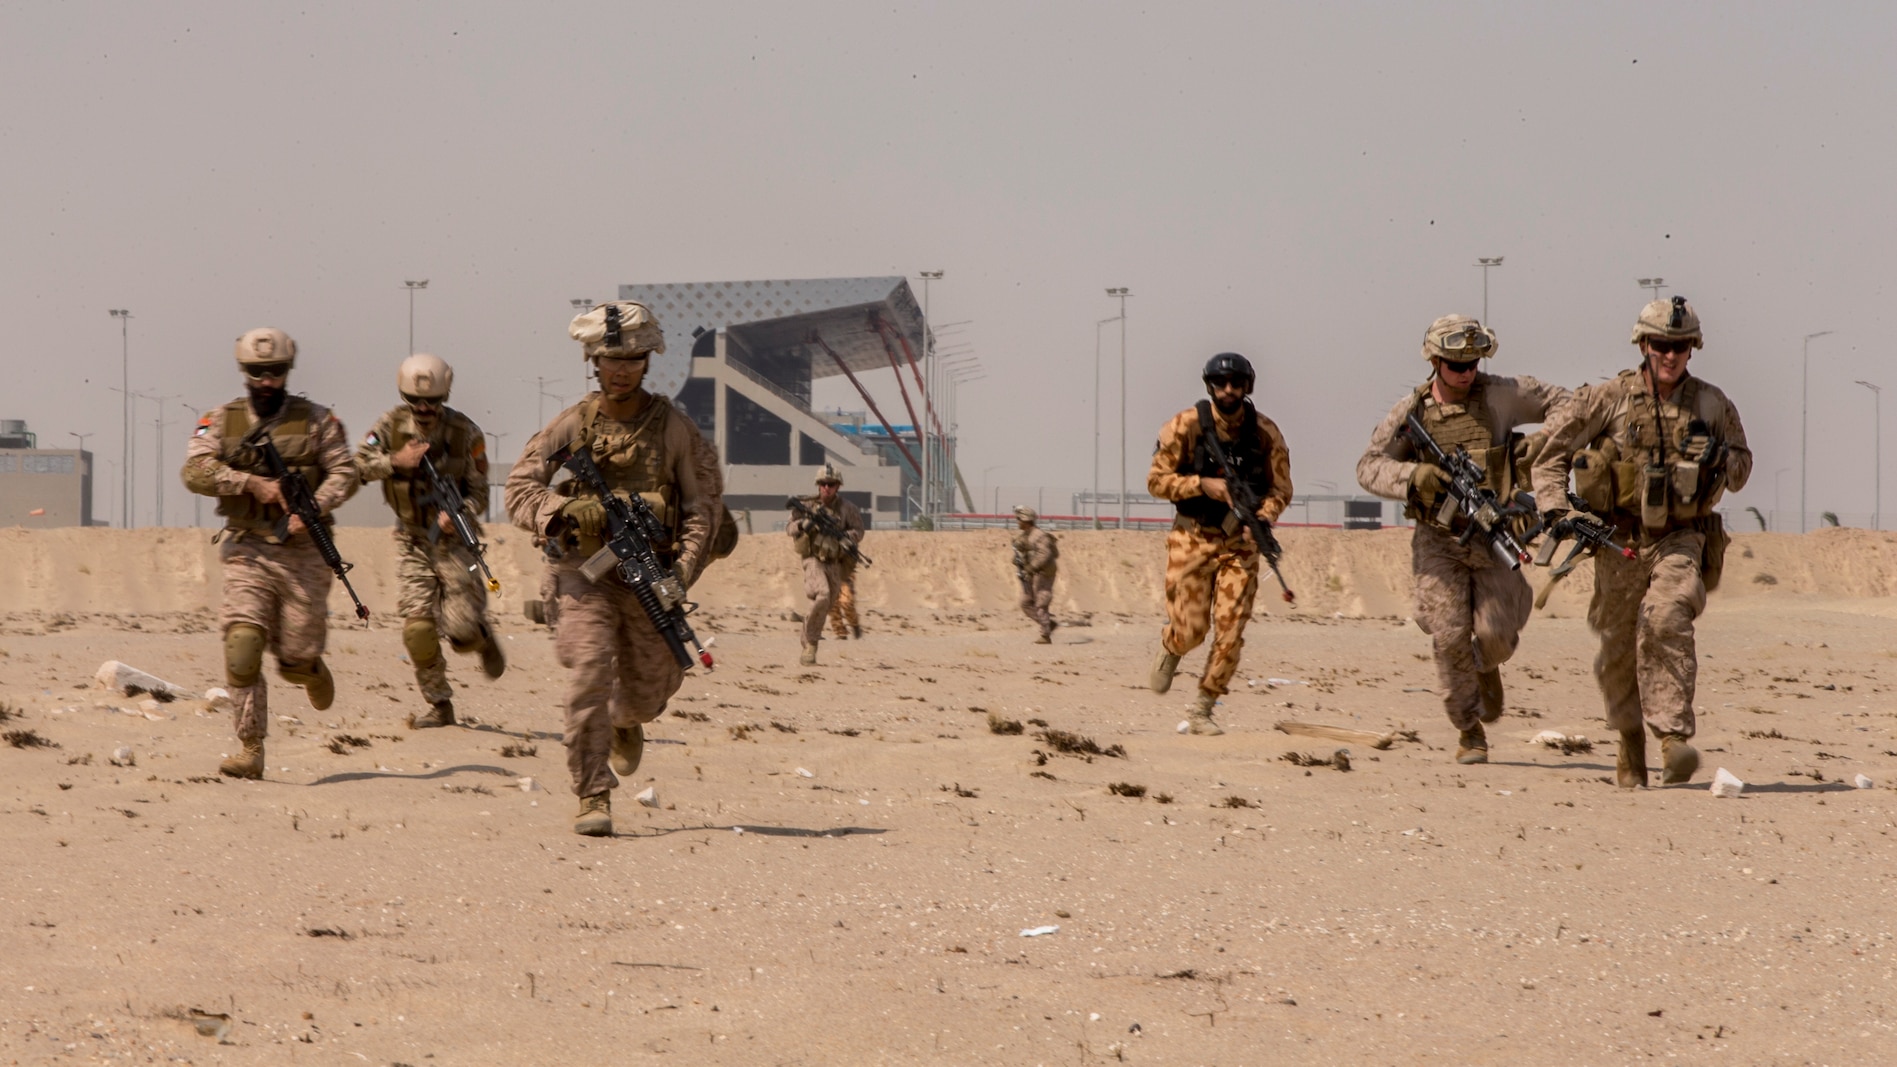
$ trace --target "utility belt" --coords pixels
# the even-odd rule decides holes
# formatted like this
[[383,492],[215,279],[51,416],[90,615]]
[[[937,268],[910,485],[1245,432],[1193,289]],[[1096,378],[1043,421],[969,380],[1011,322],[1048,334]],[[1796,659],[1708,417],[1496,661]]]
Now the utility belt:
[[1223,523],[1208,523],[1184,514],[1176,514],[1171,529],[1175,531],[1190,533],[1208,537],[1230,538],[1240,536],[1243,523],[1234,510],[1228,509]]

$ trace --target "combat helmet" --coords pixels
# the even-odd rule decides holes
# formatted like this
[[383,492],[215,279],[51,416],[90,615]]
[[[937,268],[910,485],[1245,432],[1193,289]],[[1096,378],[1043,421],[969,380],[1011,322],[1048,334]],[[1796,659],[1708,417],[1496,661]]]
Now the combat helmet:
[[662,354],[666,350],[663,332],[655,315],[643,304],[632,301],[617,301],[601,304],[575,317],[569,325],[569,336],[581,343],[585,360],[593,360],[606,355],[629,357],[645,354]]
[[1013,514],[1016,520],[1032,524],[1038,522],[1038,512],[1034,508],[1024,505],[1018,505],[1013,508]]
[[834,465],[826,463],[818,472],[814,480],[816,485],[834,484],[840,488],[843,482],[840,471]]
[[404,360],[398,369],[398,390],[403,397],[442,401],[449,396],[453,378],[452,368],[442,359],[431,354],[417,353]]
[[1423,358],[1427,361],[1439,359],[1460,363],[1493,356],[1499,345],[1496,333],[1471,316],[1451,314],[1436,319],[1426,331],[1422,347]]
[[295,342],[283,330],[272,328],[258,328],[247,331],[236,340],[235,357],[240,367],[279,365],[293,367],[297,350]]
[[1676,295],[1668,299],[1657,299],[1647,304],[1639,316],[1630,341],[1637,345],[1647,338],[1678,341],[1690,341],[1693,348],[1703,348],[1703,338],[1699,316],[1685,297]]
[[1215,378],[1233,378],[1241,381],[1246,392],[1250,393],[1254,389],[1256,376],[1253,366],[1247,358],[1235,352],[1222,352],[1211,357],[1206,363],[1202,372],[1202,379],[1209,387]]

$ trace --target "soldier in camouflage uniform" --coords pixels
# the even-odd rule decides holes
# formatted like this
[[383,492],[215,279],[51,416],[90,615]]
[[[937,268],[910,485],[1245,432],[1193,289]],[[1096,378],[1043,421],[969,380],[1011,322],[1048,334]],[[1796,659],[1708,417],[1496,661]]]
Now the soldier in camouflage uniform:
[[1050,610],[1058,567],[1059,546],[1055,535],[1038,527],[1038,512],[1024,505],[1013,508],[1019,530],[1012,540],[1013,562],[1020,585],[1019,605],[1023,611],[1039,628],[1038,644],[1050,644],[1052,631],[1058,626]]
[[1256,377],[1250,361],[1235,353],[1220,353],[1209,360],[1201,374],[1210,399],[1176,415],[1162,430],[1149,472],[1148,489],[1153,496],[1174,502],[1178,513],[1167,539],[1166,599],[1169,621],[1161,636],[1161,647],[1148,680],[1154,693],[1168,692],[1181,657],[1201,643],[1212,626],[1215,636],[1188,720],[1192,734],[1222,735],[1211,714],[1238,667],[1245,625],[1252,614],[1258,582],[1259,550],[1248,526],[1233,513],[1231,492],[1204,440],[1204,426],[1212,426],[1228,459],[1259,498],[1258,518],[1274,522],[1293,499],[1288,450],[1276,423],[1257,411],[1250,399]]
[[826,513],[836,520],[848,543],[818,534],[809,523],[793,514],[786,528],[802,562],[805,595],[810,601],[805,618],[800,663],[807,666],[816,664],[818,643],[822,638],[825,619],[838,597],[842,582],[842,562],[850,560],[849,546],[860,544],[866,529],[859,507],[840,495],[841,475],[834,466],[826,465],[816,476],[817,495],[801,499],[813,510]]
[[1535,493],[1549,523],[1567,511],[1570,471],[1577,496],[1616,526],[1619,540],[1637,550],[1635,560],[1606,551],[1595,553],[1595,588],[1587,619],[1602,641],[1593,668],[1605,702],[1608,725],[1620,734],[1616,782],[1626,789],[1648,784],[1644,727],[1662,742],[1663,784],[1687,783],[1699,767],[1699,755],[1689,741],[1695,735],[1696,621],[1718,579],[1728,538],[1715,508],[1725,491],[1744,488],[1754,463],[1737,410],[1722,391],[1686,371],[1694,350],[1703,346],[1700,319],[1683,296],[1649,302],[1638,318],[1632,339],[1643,355],[1642,365],[1606,382],[1582,387],[1563,416],[1549,421],[1547,444],[1534,468]]
[[1405,514],[1416,521],[1412,542],[1412,566],[1416,583],[1415,622],[1431,639],[1446,715],[1459,732],[1457,763],[1487,763],[1488,743],[1483,725],[1503,715],[1505,695],[1499,667],[1513,655],[1532,608],[1532,593],[1521,571],[1502,565],[1481,537],[1460,541],[1469,521],[1459,514],[1446,526],[1440,517],[1449,477],[1441,467],[1422,459],[1404,429],[1406,417],[1414,413],[1441,447],[1452,454],[1460,445],[1484,469],[1485,485],[1505,501],[1526,488],[1525,465],[1518,474],[1517,465],[1539,442],[1516,433],[1516,426],[1541,423],[1569,398],[1568,390],[1527,377],[1500,377],[1478,370],[1480,361],[1495,354],[1496,335],[1469,316],[1451,315],[1437,319],[1426,331],[1422,353],[1433,369],[1429,379],[1396,404],[1377,428],[1357,466],[1358,481],[1370,493],[1407,502]]
[[505,498],[510,517],[548,551],[554,575],[556,653],[570,671],[565,738],[574,793],[581,798],[574,832],[596,836],[612,835],[610,791],[636,771],[643,753],[643,724],[655,720],[682,682],[684,672],[616,570],[595,582],[582,573],[582,564],[602,550],[607,529],[606,506],[575,479],[552,485],[559,467],[552,457],[568,446],[587,449],[616,494],[638,494],[646,500],[668,531],[668,542],[653,547],[684,579],[697,573],[705,559],[712,530],[708,502],[698,476],[697,427],[670,402],[641,388],[652,354],[664,352],[663,332],[649,309],[635,302],[612,302],[575,317],[569,329],[593,367],[601,388],[559,414],[527,443],[506,484]]
[[456,538],[450,516],[434,505],[421,461],[426,457],[441,477],[454,483],[462,498],[463,509],[475,530],[488,498],[488,464],[485,435],[467,415],[446,405],[454,375],[446,361],[427,353],[409,356],[398,368],[398,390],[404,402],[382,415],[356,452],[355,460],[363,483],[382,481],[384,498],[394,513],[403,639],[422,696],[431,710],[410,719],[412,729],[453,725],[456,720],[440,639],[444,631],[456,652],[479,655],[486,676],[498,679],[507,667],[503,651],[486,615],[487,589],[475,570],[476,564]]
[[236,341],[236,359],[245,378],[246,395],[211,411],[198,420],[181,475],[188,491],[218,498],[217,512],[226,519],[219,537],[223,576],[221,621],[227,682],[234,707],[235,732],[244,750],[220,763],[220,773],[234,777],[260,779],[265,765],[264,742],[268,727],[267,685],[262,674],[265,650],[275,654],[281,678],[304,687],[313,708],[327,710],[335,696],[334,681],[324,659],[328,596],[335,578],[298,517],[286,514],[283,495],[258,449],[244,439],[256,429],[268,435],[290,470],[303,476],[325,520],[354,493],[358,485],[343,426],[331,410],[285,390],[296,355],[296,343],[279,329],[250,330]]

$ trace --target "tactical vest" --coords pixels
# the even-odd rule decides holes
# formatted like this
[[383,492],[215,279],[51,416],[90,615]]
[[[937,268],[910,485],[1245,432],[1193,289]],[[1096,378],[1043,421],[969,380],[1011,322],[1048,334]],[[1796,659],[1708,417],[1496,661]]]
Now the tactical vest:
[[[1445,452],[1453,454],[1460,445],[1483,473],[1483,485],[1505,500],[1512,496],[1516,485],[1525,483],[1516,470],[1513,445],[1520,435],[1513,433],[1512,427],[1498,427],[1498,419],[1488,401],[1484,377],[1478,375],[1466,399],[1458,404],[1424,403],[1430,395],[1430,385],[1426,382],[1415,394],[1415,413],[1431,436]],[[1440,527],[1438,502],[1411,500],[1406,505],[1405,516],[1415,521]]]
[[1603,432],[1573,459],[1575,490],[1593,509],[1656,537],[1710,517],[1725,488],[1721,472],[1707,470],[1682,454],[1688,425],[1696,419],[1711,425],[1717,413],[1699,380],[1688,375],[1672,402],[1661,401],[1645,388],[1637,370],[1623,371],[1612,384],[1619,391]]
[[[574,439],[574,448],[588,448],[608,485],[617,493],[636,494],[644,498],[665,527],[667,543],[657,547],[668,553],[675,553],[679,529],[678,487],[670,476],[665,449],[665,434],[676,409],[664,398],[650,395],[645,409],[630,422],[619,422],[602,414],[597,394],[581,402],[578,413],[579,426]],[[563,496],[597,496],[591,488],[572,478],[554,489]],[[596,537],[578,537],[576,546],[586,556],[596,551],[604,544]]]
[[[485,440],[479,437],[473,422],[460,412],[443,407],[440,426],[441,439],[430,451],[429,457],[437,472],[456,486],[466,496],[468,477],[474,472],[476,451],[484,451]],[[411,471],[394,468],[382,486],[384,498],[403,526],[412,530],[424,527],[426,518],[420,500],[430,491],[419,463]],[[384,443],[391,455],[419,436],[412,412],[405,406],[391,411],[388,417],[388,435]]]
[[[316,436],[318,418],[315,405],[303,396],[287,396],[269,434],[289,471],[300,473],[314,493],[326,476],[318,463],[319,455]],[[266,478],[272,476],[259,450],[244,444],[244,438],[256,425],[245,399],[226,404],[219,429],[221,459],[234,470]],[[234,541],[250,536],[270,536],[287,514],[281,506],[262,503],[248,493],[219,496],[216,512],[223,517]],[[331,516],[325,516],[326,523],[333,523]]]
[[[815,558],[826,563],[838,562],[849,556],[848,549],[836,538],[819,535],[807,522],[804,528],[793,540],[793,546],[801,559]],[[842,497],[838,497],[835,506],[825,506],[816,495],[799,498],[811,511],[825,513],[832,518],[839,529],[845,529],[845,519],[842,506]]]
[[[1231,442],[1220,440],[1221,447],[1239,480],[1250,487],[1261,501],[1267,498],[1273,486],[1270,445],[1266,440],[1255,409],[1246,404],[1245,416]],[[1225,478],[1225,471],[1212,455],[1208,436],[1217,434],[1215,422],[1206,409],[1200,409],[1199,430],[1192,449],[1182,456],[1176,469],[1177,474],[1216,478]],[[1231,506],[1207,496],[1199,495],[1174,502],[1180,516],[1196,521],[1202,527],[1222,527],[1231,513]]]

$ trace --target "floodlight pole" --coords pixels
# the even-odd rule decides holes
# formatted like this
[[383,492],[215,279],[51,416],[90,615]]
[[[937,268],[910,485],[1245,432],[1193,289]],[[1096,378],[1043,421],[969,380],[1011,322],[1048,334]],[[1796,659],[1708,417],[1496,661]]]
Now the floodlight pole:
[[1657,277],[1637,279],[1637,284],[1652,291],[1652,299],[1656,301],[1660,299],[1660,290],[1665,287],[1665,278]]
[[1874,499],[1873,530],[1881,530],[1881,387],[1865,380],[1857,380],[1856,383],[1870,390],[1874,396]]
[[1126,322],[1126,300],[1131,290],[1126,287],[1112,287],[1105,290],[1109,298],[1117,298],[1120,303],[1120,313],[1118,317],[1121,329],[1120,375],[1120,462],[1119,529],[1125,529],[1128,520],[1127,482],[1126,391],[1127,369]]
[[[936,392],[937,360],[930,327],[930,282],[944,278],[945,270],[919,271],[924,287],[922,341],[924,359],[926,366],[923,391],[924,413],[929,413],[933,408],[933,400]],[[928,439],[927,426],[919,425],[914,428],[921,448],[922,514],[930,517],[932,525],[937,494],[935,483],[938,464],[933,457],[934,447]]]
[[1102,529],[1100,518],[1100,410],[1101,329],[1106,325],[1119,320],[1119,316],[1097,320],[1096,331],[1096,355],[1094,368],[1093,423],[1093,477],[1092,481],[1093,529]]
[[1808,382],[1809,344],[1811,340],[1833,333],[1831,329],[1804,335],[1803,356],[1801,364],[1801,446],[1800,487],[1800,534],[1807,532],[1806,519],[1807,493],[1806,486],[1808,474],[1807,458],[1808,436]]
[[414,332],[415,295],[417,291],[427,289],[429,282],[426,278],[421,280],[406,280],[404,283],[409,295],[409,336],[408,351],[411,355],[415,353]]
[[1489,318],[1489,270],[1493,267],[1499,267],[1503,262],[1503,256],[1494,257],[1479,257],[1476,265],[1481,268],[1483,277],[1483,304],[1482,323],[1486,326],[1490,325]]
[[121,483],[121,518],[125,528],[131,528],[131,500],[130,463],[132,428],[132,401],[129,386],[129,320],[133,314],[127,309],[110,309],[109,314],[121,322],[122,348],[122,458],[119,470]]

